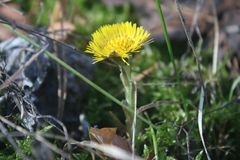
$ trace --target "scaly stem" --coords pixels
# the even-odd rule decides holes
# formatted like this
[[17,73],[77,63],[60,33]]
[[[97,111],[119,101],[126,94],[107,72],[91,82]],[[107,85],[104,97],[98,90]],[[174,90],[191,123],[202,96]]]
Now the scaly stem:
[[[133,83],[131,80],[131,70],[130,65],[126,65],[126,64],[122,62],[118,62],[119,67],[121,72],[120,77],[123,84],[125,93],[125,97],[126,103],[130,110],[132,111],[135,109],[136,105],[136,89],[133,85]],[[129,112],[129,110],[123,109],[126,119],[126,124],[127,130],[129,137],[133,138],[132,136],[133,130],[132,126],[134,117],[134,112]]]

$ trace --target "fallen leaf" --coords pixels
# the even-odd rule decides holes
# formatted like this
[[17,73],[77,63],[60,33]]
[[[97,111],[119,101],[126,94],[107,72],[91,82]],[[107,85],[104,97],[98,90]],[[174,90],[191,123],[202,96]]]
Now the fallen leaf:
[[100,129],[94,128],[89,128],[89,136],[91,140],[100,144],[111,144],[113,139],[116,134],[116,130],[118,129],[114,128],[104,128]]
[[[129,143],[126,139],[122,137],[117,135],[116,133],[117,129],[115,128],[104,128],[100,129],[94,128],[89,128],[89,134],[90,140],[99,144],[105,144],[115,146],[124,150],[130,153],[132,152],[131,149],[131,147]],[[99,153],[99,154],[103,154],[104,155],[103,153]]]
[[117,135],[115,135],[112,140],[112,145],[116,146],[131,153],[132,152],[131,147],[128,141],[124,138]]

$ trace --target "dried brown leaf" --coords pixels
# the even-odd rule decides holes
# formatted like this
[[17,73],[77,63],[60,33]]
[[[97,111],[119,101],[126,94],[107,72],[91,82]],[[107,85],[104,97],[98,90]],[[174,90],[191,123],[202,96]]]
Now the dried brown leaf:
[[89,128],[89,136],[91,140],[100,144],[111,144],[113,139],[116,134],[116,130],[118,129],[114,128],[104,128],[100,129],[94,128]]
[[116,146],[129,152],[131,152],[131,148],[129,143],[126,139],[122,137],[117,135],[116,132],[117,129],[115,128],[104,128],[100,129],[94,128],[90,128],[89,130],[89,134],[90,140],[96,142],[100,144],[107,144]]

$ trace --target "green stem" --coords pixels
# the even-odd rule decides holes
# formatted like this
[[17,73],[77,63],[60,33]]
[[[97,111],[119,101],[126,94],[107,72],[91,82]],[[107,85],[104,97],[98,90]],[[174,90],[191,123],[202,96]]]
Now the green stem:
[[179,73],[178,73],[174,59],[173,52],[169,36],[167,28],[166,23],[163,12],[161,7],[160,0],[156,0],[156,4],[160,18],[160,19],[162,26],[164,34],[164,35],[166,42],[170,58],[173,65],[177,81],[179,82]]
[[[155,157],[154,159],[158,160],[159,159],[158,152],[158,148],[156,135],[153,128],[151,127],[153,126],[150,126],[150,130],[152,138],[153,146]],[[150,119],[147,113],[145,114],[150,123],[151,123]]]
[[[127,105],[131,111],[133,111],[136,105],[136,89],[134,89],[131,79],[131,70],[130,66],[120,61],[118,63],[120,70],[120,77],[124,87],[125,94],[125,98]],[[133,112],[129,112],[129,110],[123,109],[126,119],[126,125],[129,136],[130,137],[132,137],[132,132],[133,128],[132,127],[133,121],[134,115],[133,117]]]

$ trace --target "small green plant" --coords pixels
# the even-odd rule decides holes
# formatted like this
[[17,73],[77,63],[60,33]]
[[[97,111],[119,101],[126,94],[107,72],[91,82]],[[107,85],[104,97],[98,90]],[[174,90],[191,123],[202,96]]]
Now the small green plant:
[[[19,147],[23,152],[26,156],[30,156],[32,151],[32,147],[33,139],[31,136],[27,136],[27,137],[21,140],[17,140],[18,145]],[[17,151],[16,153],[16,158],[17,160],[21,160],[22,159],[22,155],[20,155]]]
[[133,131],[134,125],[133,127],[134,121],[134,110],[136,110],[137,101],[136,90],[136,84],[132,81],[131,74],[131,66],[129,63],[130,55],[134,53],[140,52],[141,47],[145,44],[149,42],[148,39],[150,34],[143,29],[143,27],[138,27],[130,22],[123,23],[115,24],[111,25],[107,25],[102,27],[94,33],[92,35],[92,41],[90,41],[88,46],[86,52],[92,55],[95,63],[102,61],[109,58],[116,64],[117,64],[121,73],[120,78],[124,87],[125,95],[125,103],[128,108],[122,108],[125,114],[127,131],[128,131],[128,136],[133,138]]

